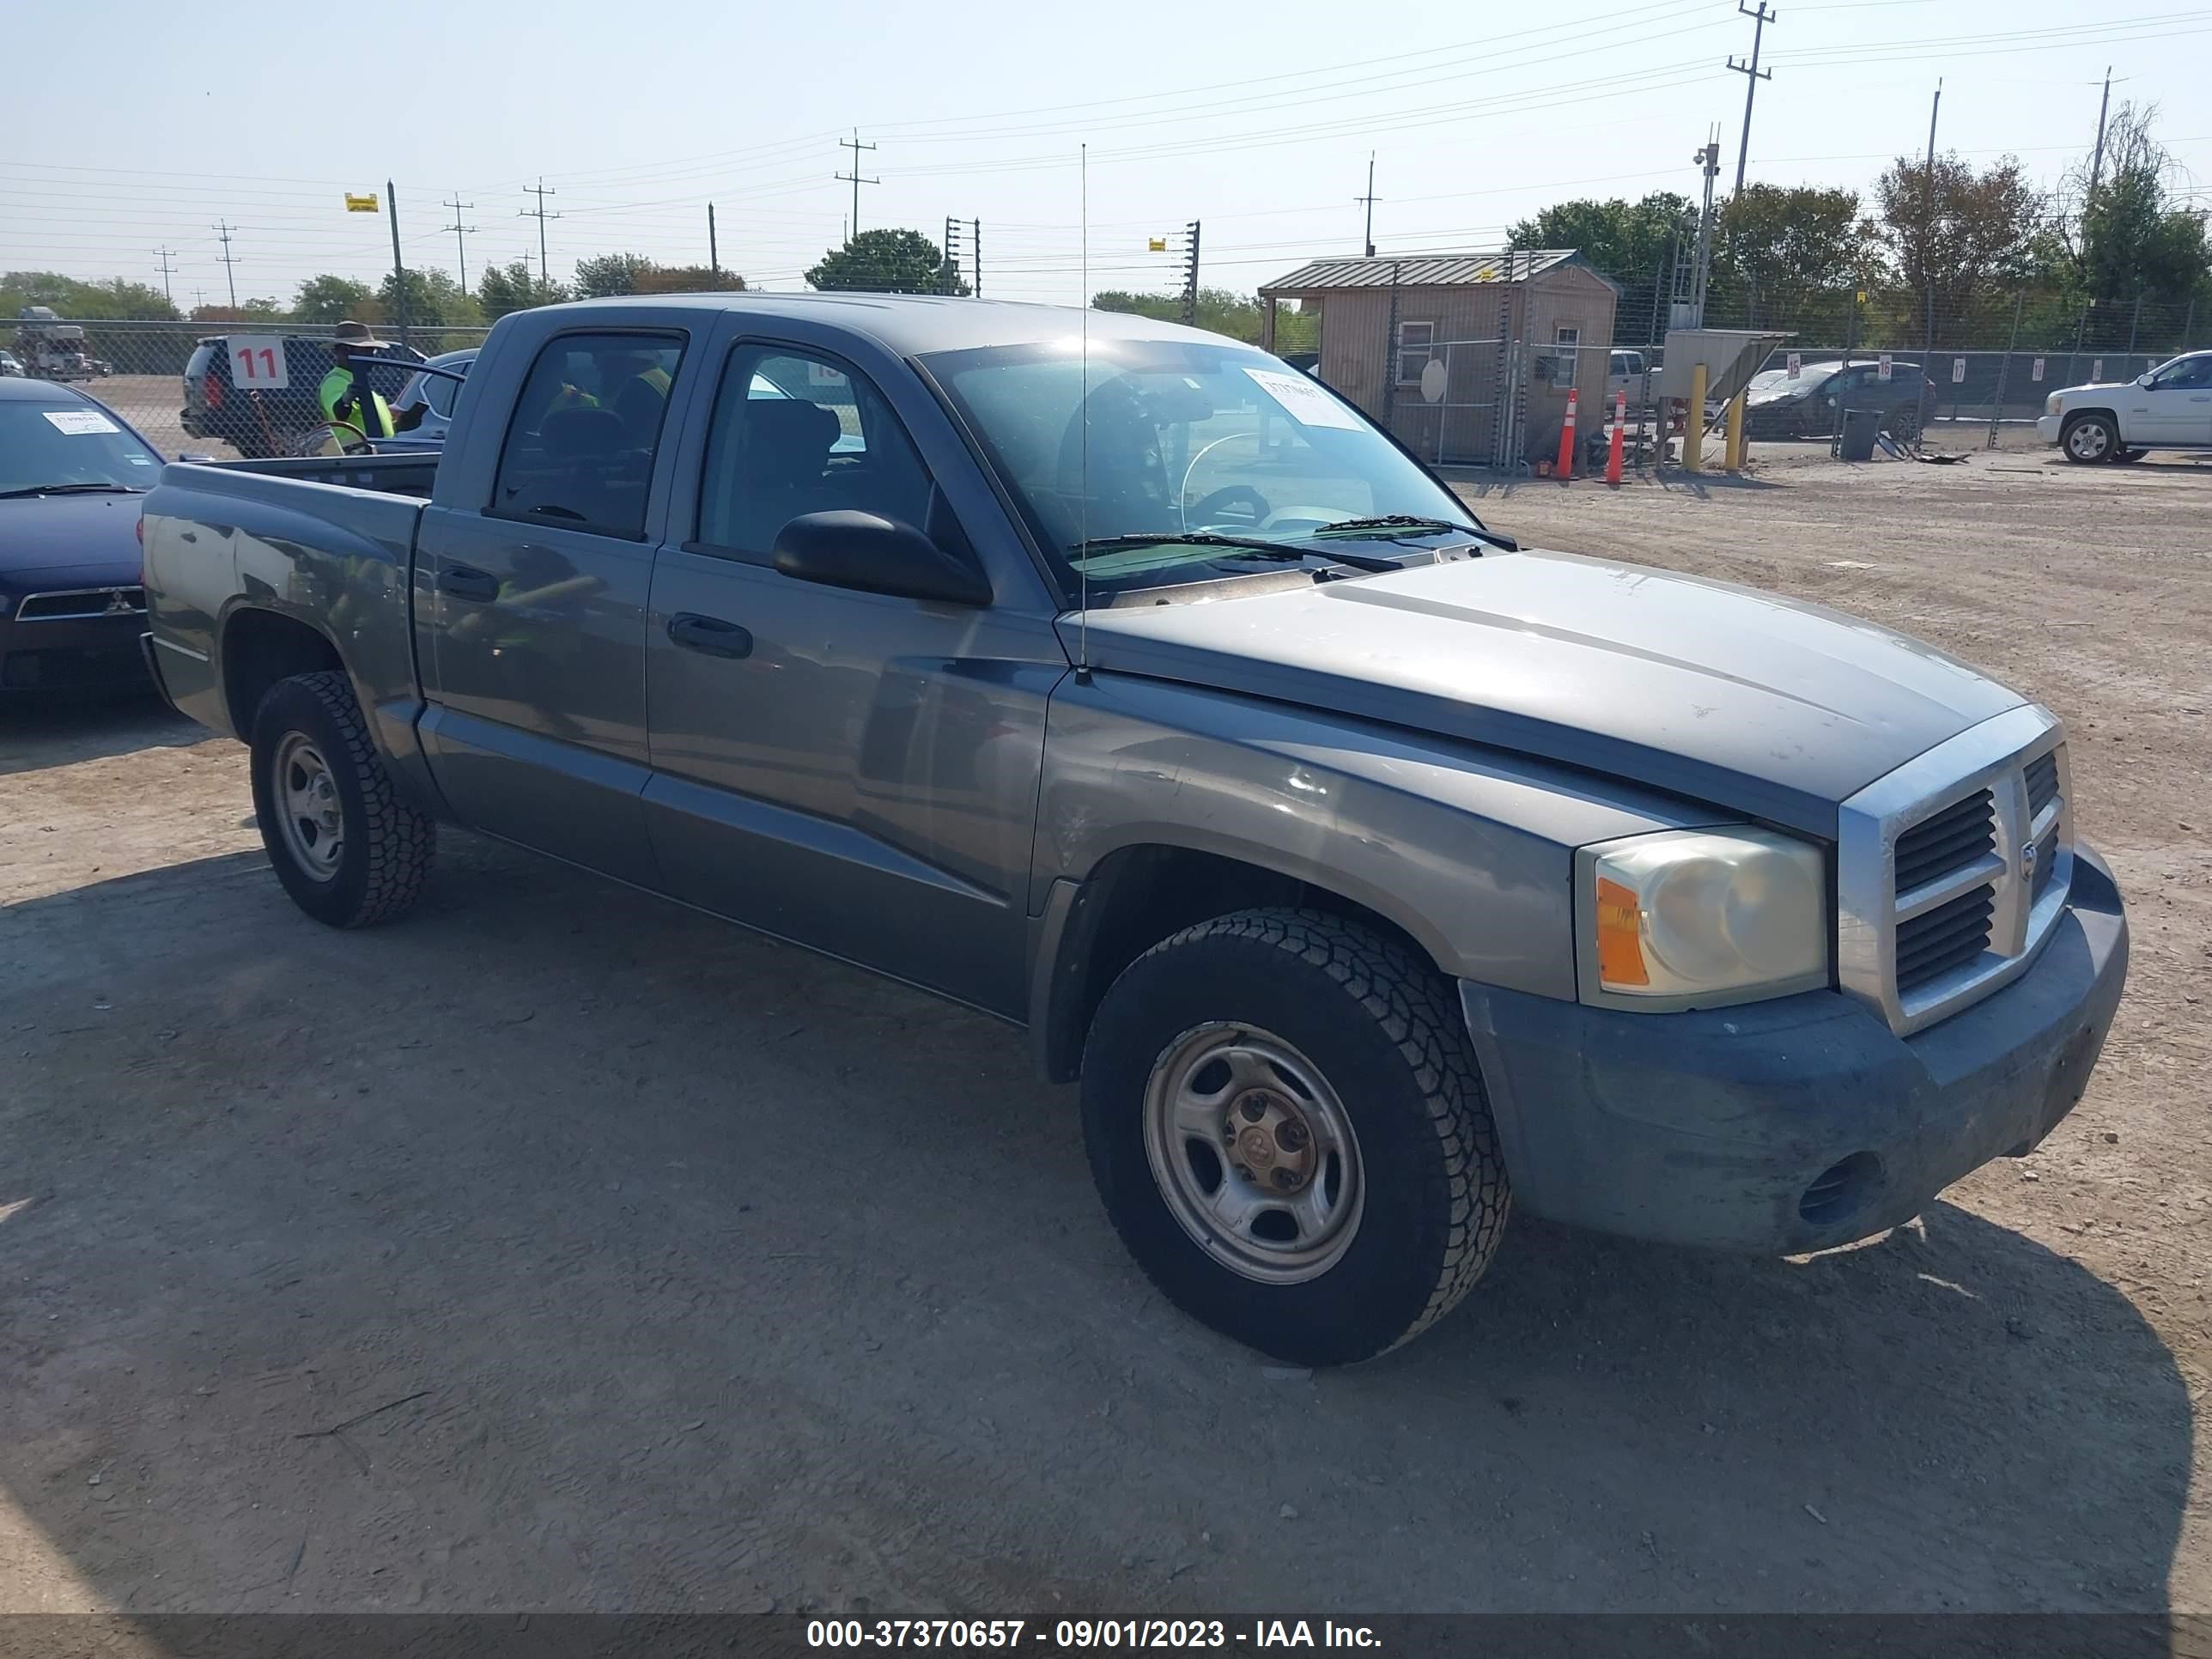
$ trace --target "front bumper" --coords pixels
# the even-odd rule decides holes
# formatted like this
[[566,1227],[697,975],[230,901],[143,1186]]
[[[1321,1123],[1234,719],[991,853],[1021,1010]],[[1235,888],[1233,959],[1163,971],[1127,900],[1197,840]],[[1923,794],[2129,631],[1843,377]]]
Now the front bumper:
[[0,696],[144,687],[149,677],[139,640],[146,624],[143,615],[134,613],[20,623],[0,619]]
[[2129,939],[2123,903],[2108,869],[2078,846],[2069,906],[2033,968],[2008,988],[1906,1040],[1858,1002],[1830,990],[1708,1012],[1647,1015],[1601,1009],[1463,981],[1461,993],[1519,1208],[1547,1218],[1649,1240],[1784,1255],[1833,1247],[1908,1221],[1946,1187],[1996,1157],[2031,1151],[2079,1100],[2111,1024],[2124,982]]
[[2046,445],[2056,445],[2058,441],[2063,416],[2058,415],[2046,414],[2037,417],[2035,428],[2039,440]]

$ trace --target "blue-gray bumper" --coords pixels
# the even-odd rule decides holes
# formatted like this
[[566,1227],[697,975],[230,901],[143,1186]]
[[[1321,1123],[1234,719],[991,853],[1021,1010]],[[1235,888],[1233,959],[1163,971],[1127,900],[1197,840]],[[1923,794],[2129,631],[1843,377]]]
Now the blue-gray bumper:
[[1830,991],[1708,1012],[1640,1016],[1463,982],[1462,1001],[1498,1126],[1518,1208],[1549,1218],[1645,1239],[1783,1254],[1832,1247],[1897,1224],[1916,1215],[1944,1188],[1996,1157],[2030,1151],[2079,1100],[2114,1016],[2125,976],[2129,939],[2121,896],[2102,860],[2078,848],[2069,908],[2031,970],[2002,991],[1923,1032],[1900,1039],[1860,1003]]

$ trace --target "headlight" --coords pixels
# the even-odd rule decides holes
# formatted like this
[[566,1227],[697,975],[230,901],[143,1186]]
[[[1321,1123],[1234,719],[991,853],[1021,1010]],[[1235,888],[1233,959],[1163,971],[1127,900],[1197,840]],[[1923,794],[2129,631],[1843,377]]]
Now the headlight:
[[1670,831],[1626,838],[1583,848],[1577,855],[1578,909],[1583,917],[1580,981],[1584,1000],[1643,1006],[1650,1012],[1741,1002],[1822,987],[1828,980],[1829,919],[1824,854],[1814,845],[1763,830],[1746,829],[1721,831]]
[[2054,392],[2047,397],[2045,410],[2046,415],[2055,416],[2060,413],[2061,392]]

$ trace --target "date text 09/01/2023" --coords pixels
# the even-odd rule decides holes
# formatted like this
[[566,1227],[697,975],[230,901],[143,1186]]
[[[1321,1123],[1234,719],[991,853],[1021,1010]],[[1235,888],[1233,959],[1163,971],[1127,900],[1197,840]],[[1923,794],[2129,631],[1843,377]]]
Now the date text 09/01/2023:
[[925,1619],[809,1620],[805,1635],[809,1648],[896,1648],[1006,1649],[1032,1643],[1063,1649],[1299,1648],[1377,1649],[1382,1644],[1369,1626],[1301,1620],[1261,1620],[1237,1628],[1220,1620],[1131,1619],[1062,1619],[1053,1620]]

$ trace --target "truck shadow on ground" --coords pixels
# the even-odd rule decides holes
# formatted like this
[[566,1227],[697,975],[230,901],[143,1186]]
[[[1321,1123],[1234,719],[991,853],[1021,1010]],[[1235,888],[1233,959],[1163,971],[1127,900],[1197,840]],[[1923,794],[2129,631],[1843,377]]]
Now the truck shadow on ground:
[[200,861],[0,910],[0,1000],[15,1085],[0,1093],[0,1335],[11,1431],[0,1448],[0,1524],[11,1506],[88,1596],[128,1610],[635,1607],[1036,1610],[1056,1585],[1144,1597],[1148,1608],[2162,1610],[2191,1467],[2191,1400],[2169,1352],[2130,1300],[2069,1258],[1948,1202],[1879,1244],[1794,1263],[1639,1247],[1517,1218],[1486,1281],[1418,1342],[1362,1369],[1306,1376],[1211,1336],[1170,1309],[1121,1253],[1087,1181],[1071,1092],[1035,1084],[1015,1033],[905,989],[494,846],[451,836],[423,910],[396,927],[339,935],[301,919],[249,854]]
[[[1620,489],[1658,491],[1700,501],[1717,495],[1762,492],[1788,488],[1785,483],[1750,474],[1732,475],[1716,471],[1692,475],[1671,467],[1661,473],[1628,473]],[[1579,477],[1572,481],[1507,477],[1482,471],[1447,470],[1443,476],[1461,497],[1473,501],[1510,500],[1533,493],[1609,489],[1599,477]]]
[[0,703],[0,777],[124,755],[154,747],[187,747],[210,739],[210,732],[161,704],[150,690],[142,693],[61,700],[46,698]]

